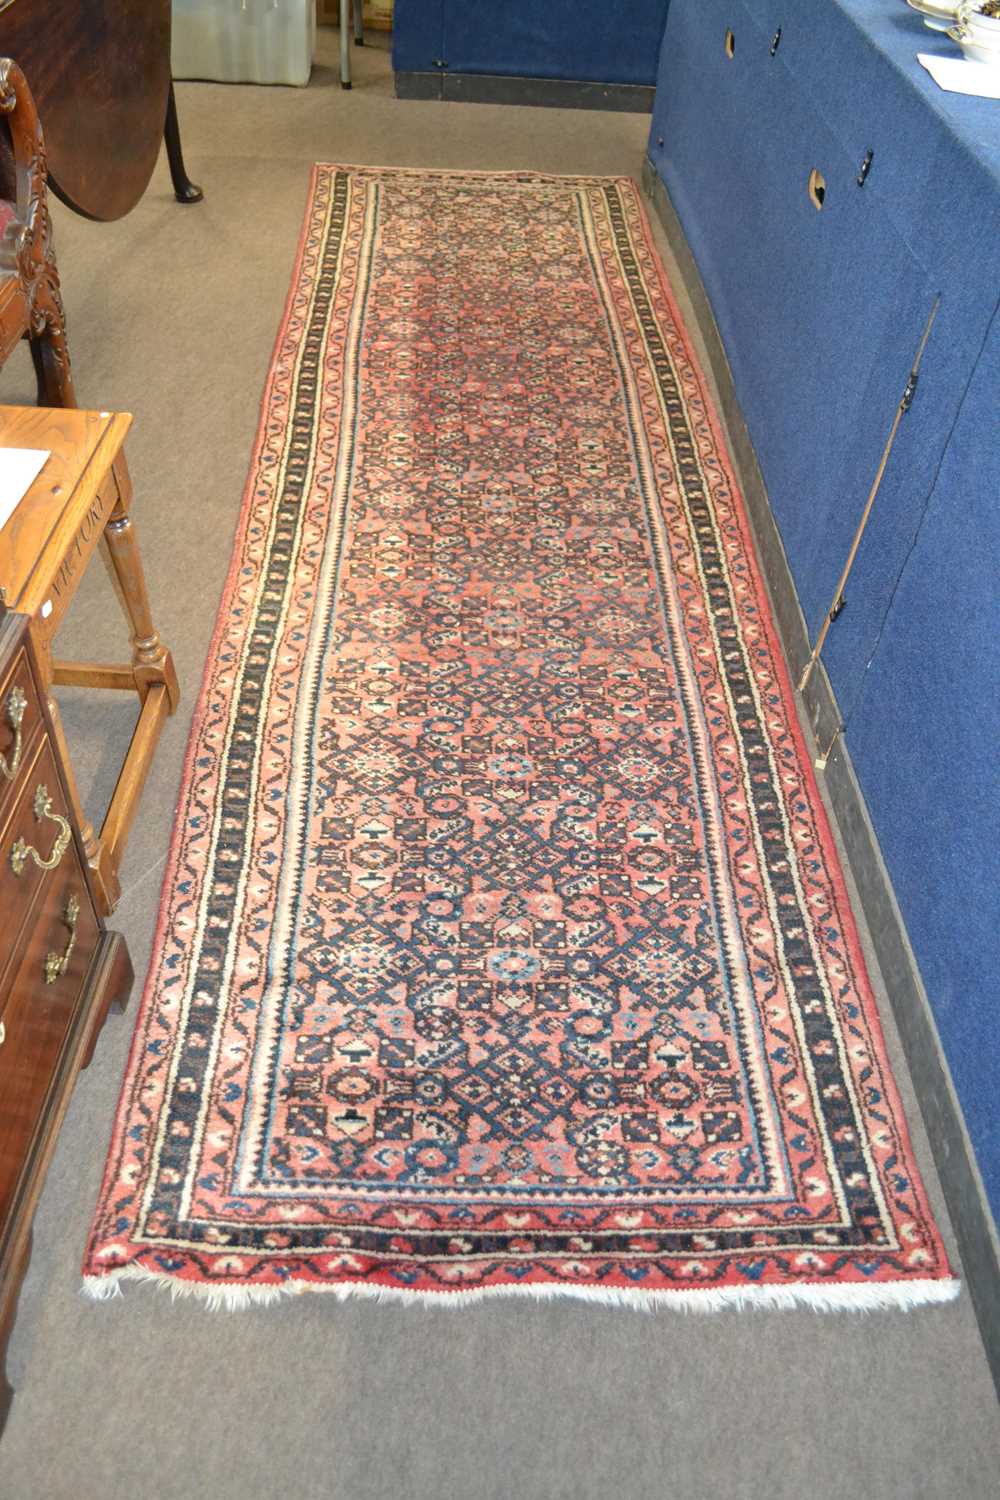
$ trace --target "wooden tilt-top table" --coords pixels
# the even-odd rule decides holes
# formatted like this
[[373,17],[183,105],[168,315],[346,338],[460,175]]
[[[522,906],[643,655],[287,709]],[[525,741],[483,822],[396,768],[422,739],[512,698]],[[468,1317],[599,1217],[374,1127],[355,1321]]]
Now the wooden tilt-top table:
[[[62,408],[0,407],[0,446],[49,450],[50,457],[0,532],[0,598],[7,608],[29,618],[28,628],[76,821],[80,829],[95,903],[105,916],[113,910],[120,896],[119,868],[128,833],[165,718],[175,710],[179,694],[172,657],[153,625],[135,528],[131,518],[132,490],[122,444],[133,420],[129,414]],[[142,707],[100,834],[83,813],[58,708],[51,694],[52,684],[132,690],[138,694]],[[128,664],[66,661],[53,656],[53,640],[97,545],[101,544],[131,633],[132,657]]]

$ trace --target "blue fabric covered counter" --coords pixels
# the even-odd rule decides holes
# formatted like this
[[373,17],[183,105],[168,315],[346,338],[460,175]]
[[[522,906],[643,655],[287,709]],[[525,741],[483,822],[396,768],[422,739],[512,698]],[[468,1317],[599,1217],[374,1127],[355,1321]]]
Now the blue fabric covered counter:
[[606,0],[548,0],[541,5],[531,0],[508,0],[500,6],[493,0],[395,0],[393,23],[393,65],[397,72],[426,72],[444,63],[452,73],[644,84],[654,83],[656,59],[669,0],[630,0],[628,7],[608,4]]
[[[828,607],[929,311],[942,296],[913,407],[906,417],[847,591],[848,605],[831,630],[823,656],[846,723],[847,742],[902,909],[995,1214],[1000,1221],[1000,751],[1000,103],[943,93],[915,60],[917,51],[957,53],[898,0],[672,0],[662,46],[649,153],[677,211],[709,296],[812,638]],[[813,168],[823,175],[826,196],[818,210],[807,189]],[[856,181],[867,152],[874,153],[863,186]]]

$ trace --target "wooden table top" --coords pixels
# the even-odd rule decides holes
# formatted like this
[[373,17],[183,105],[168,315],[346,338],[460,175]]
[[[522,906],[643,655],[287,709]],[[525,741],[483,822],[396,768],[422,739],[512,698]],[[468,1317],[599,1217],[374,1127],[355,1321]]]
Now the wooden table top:
[[60,595],[59,573],[62,568],[65,584],[76,571],[73,556],[78,555],[82,566],[99,538],[114,500],[100,491],[133,419],[129,413],[93,412],[78,409],[0,406],[0,446],[46,450],[51,453],[31,486],[0,531],[0,582],[7,607],[32,615],[43,608],[53,590]]

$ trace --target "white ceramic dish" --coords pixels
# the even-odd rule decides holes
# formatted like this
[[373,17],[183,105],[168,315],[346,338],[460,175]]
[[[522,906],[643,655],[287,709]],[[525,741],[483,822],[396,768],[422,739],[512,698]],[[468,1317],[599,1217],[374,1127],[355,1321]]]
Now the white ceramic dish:
[[961,0],[958,9],[956,23],[960,29],[964,29],[981,42],[989,45],[1000,46],[1000,17],[984,14],[980,8],[981,0]]
[[966,58],[993,68],[1000,67],[1000,18],[982,15],[976,7],[976,0],[960,0],[955,26],[948,29],[947,35],[959,44]]
[[967,59],[992,68],[1000,68],[1000,47],[983,43],[970,34],[953,27],[947,30],[947,35],[960,46]]
[[907,5],[920,14],[925,24],[929,29],[937,31],[946,31],[955,24],[961,0],[906,0]]

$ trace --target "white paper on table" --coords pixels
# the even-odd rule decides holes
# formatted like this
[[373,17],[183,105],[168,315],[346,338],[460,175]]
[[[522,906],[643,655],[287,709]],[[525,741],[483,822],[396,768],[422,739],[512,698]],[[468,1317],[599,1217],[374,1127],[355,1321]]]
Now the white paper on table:
[[4,526],[20,501],[29,489],[50,455],[50,450],[41,450],[0,447],[0,527]]
[[1000,66],[995,67],[967,59],[928,54],[917,54],[917,60],[926,69],[937,84],[944,90],[977,97],[1000,99]]

